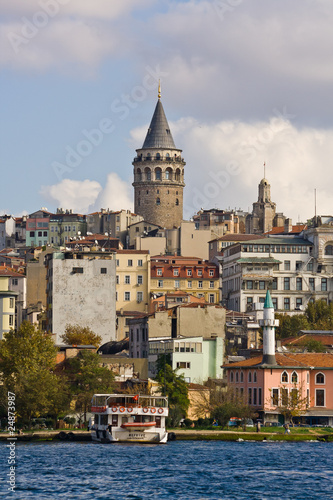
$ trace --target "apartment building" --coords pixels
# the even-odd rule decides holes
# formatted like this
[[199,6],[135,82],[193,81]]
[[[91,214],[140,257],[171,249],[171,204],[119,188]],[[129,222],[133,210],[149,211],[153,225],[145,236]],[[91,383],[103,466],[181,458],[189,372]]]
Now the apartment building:
[[116,305],[117,311],[128,311],[147,312],[150,298],[150,256],[148,251],[140,250],[118,250],[116,256]]
[[203,297],[205,301],[211,304],[219,304],[219,273],[218,266],[211,262],[193,257],[184,257],[163,255],[165,256],[155,256],[151,258],[151,295],[172,292],[179,290],[186,291],[197,297]]
[[77,324],[83,327],[87,326],[102,337],[102,343],[116,339],[116,260],[114,252],[92,252],[68,251],[64,252],[56,252],[46,255],[47,277],[47,332],[54,334],[55,344],[64,344],[61,337],[65,332],[66,324]]

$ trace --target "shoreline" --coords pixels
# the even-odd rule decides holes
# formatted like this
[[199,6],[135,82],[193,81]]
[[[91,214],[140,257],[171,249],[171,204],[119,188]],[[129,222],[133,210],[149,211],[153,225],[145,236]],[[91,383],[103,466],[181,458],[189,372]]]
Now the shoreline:
[[[283,441],[293,442],[316,441],[333,442],[333,434],[324,434],[316,432],[311,432],[302,434],[296,433],[285,434],[281,432],[270,433],[266,432],[254,432],[214,430],[195,430],[173,429],[167,432],[175,434],[175,439],[181,441],[190,440],[197,441],[210,440],[231,441],[235,442],[240,441],[262,441],[266,442]],[[91,442],[91,436],[90,431],[76,430],[73,431],[61,430],[55,431],[40,431],[18,435],[15,435],[15,442],[48,442],[52,441],[85,442]],[[0,433],[0,443],[14,438],[8,433]]]

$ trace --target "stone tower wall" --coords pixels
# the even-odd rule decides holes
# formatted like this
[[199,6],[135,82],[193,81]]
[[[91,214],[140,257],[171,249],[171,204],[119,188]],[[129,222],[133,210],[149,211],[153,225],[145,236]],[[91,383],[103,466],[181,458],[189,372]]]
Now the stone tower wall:
[[183,219],[183,202],[184,176],[184,169],[185,163],[181,156],[181,150],[145,150],[137,150],[137,156],[134,160],[133,164],[134,168],[134,207],[135,213],[144,217],[144,219],[152,223],[169,229],[180,226]]

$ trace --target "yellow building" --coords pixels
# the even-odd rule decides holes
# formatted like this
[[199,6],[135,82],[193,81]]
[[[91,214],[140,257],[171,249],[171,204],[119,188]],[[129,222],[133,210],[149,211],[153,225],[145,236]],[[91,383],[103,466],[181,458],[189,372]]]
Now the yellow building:
[[15,300],[18,293],[13,291],[9,291],[9,283],[10,277],[7,270],[0,270],[0,340],[4,338],[5,334],[9,332],[11,329],[15,329]]
[[192,257],[184,257],[164,255],[151,258],[151,294],[163,294],[176,291],[177,290],[187,292],[198,298],[204,298],[206,302],[213,304],[219,304],[219,271],[217,265],[208,261]]
[[128,311],[147,312],[150,296],[150,256],[148,251],[141,250],[118,250],[116,256],[116,307],[117,311]]

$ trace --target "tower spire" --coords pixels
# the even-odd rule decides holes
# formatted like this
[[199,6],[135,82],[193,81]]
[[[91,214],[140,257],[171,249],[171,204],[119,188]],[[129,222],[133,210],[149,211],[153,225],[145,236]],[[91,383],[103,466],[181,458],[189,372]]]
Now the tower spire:
[[279,325],[279,321],[275,320],[274,307],[269,290],[267,290],[266,297],[264,305],[263,314],[263,320],[260,320],[259,323],[263,328],[263,355],[262,364],[272,365],[276,365],[275,352],[275,328]]
[[159,79],[158,92],[158,98],[160,101],[161,97],[161,84]]

